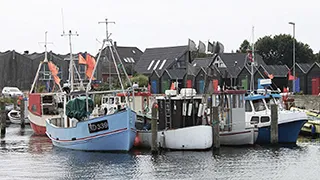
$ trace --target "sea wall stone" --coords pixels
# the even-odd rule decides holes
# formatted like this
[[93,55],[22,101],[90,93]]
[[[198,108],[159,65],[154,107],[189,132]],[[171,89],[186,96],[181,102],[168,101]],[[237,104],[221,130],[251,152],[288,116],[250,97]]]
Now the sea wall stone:
[[320,96],[310,95],[295,95],[293,96],[294,100],[295,106],[300,107],[305,107],[305,109],[313,109],[320,110]]

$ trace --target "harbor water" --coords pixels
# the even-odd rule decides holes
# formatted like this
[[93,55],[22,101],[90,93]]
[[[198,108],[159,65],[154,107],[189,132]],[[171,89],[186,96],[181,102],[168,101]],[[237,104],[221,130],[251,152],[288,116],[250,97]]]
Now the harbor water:
[[318,179],[320,176],[320,141],[316,139],[299,138],[297,145],[272,147],[270,146],[261,146],[257,145],[248,147],[223,147],[218,151],[201,151],[197,152],[193,151],[180,151],[162,152],[158,155],[153,155],[148,151],[134,150],[129,153],[84,152],[64,149],[53,147],[49,139],[44,136],[34,136],[32,130],[28,125],[22,130],[19,125],[10,124],[7,128],[6,136],[0,139],[0,179],[108,179],[215,179],[286,179],[290,180],[297,179]]

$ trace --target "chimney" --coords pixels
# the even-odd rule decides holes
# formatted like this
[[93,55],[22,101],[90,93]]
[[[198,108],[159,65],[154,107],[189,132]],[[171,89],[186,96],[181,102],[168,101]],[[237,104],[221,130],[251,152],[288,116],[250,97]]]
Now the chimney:
[[117,48],[117,42],[115,40],[114,43],[115,48]]
[[30,51],[26,50],[25,49],[24,54],[29,54],[29,52]]

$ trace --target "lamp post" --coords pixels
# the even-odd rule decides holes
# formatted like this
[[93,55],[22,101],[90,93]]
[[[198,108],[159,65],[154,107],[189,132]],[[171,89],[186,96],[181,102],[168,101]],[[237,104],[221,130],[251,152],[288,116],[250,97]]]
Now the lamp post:
[[293,22],[289,22],[289,24],[293,26],[293,73],[294,79],[292,85],[293,86],[292,89],[293,87],[292,91],[294,94],[295,90],[295,76],[296,78],[295,73],[295,23]]

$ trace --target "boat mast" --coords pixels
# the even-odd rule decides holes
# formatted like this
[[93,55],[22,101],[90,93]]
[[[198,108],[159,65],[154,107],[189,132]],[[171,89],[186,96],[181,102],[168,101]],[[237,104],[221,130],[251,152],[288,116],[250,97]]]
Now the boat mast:
[[39,76],[39,73],[41,69],[43,63],[47,63],[48,62],[47,55],[47,43],[48,45],[47,38],[47,31],[45,31],[45,43],[44,41],[45,46],[44,44],[45,50],[45,57],[43,61],[41,62],[40,63],[37,70],[36,75],[31,87],[30,92],[31,93],[33,92],[35,84]]
[[61,36],[69,36],[69,40],[70,52],[70,57],[69,72],[70,73],[69,76],[69,81],[71,88],[71,93],[74,89],[74,67],[73,67],[74,65],[72,51],[72,40],[71,42],[72,38],[70,37],[75,36],[79,36],[76,31],[76,33],[72,33],[70,29],[68,34],[63,33]]
[[254,69],[253,67],[255,62],[254,57],[254,51],[255,53],[254,46],[254,25],[252,28],[252,58],[251,62],[252,60],[251,65],[251,76],[250,87],[250,91],[253,92],[254,90]]
[[[108,76],[109,84],[109,90],[111,90],[111,86],[112,82],[111,79],[112,81],[111,74],[111,66],[110,53],[113,53],[110,51],[108,55],[109,57],[108,59],[107,56],[107,49],[109,48],[106,48],[105,53],[105,59],[106,57],[109,61],[109,66],[108,64],[109,68],[108,70],[109,72],[109,78]],[[109,40],[110,35],[111,37],[111,32],[109,35],[108,29],[108,25],[109,23],[114,24],[116,23],[113,21],[108,21],[107,17],[105,20],[105,21],[98,22],[98,24],[103,23],[107,24],[106,25],[106,40],[104,41],[108,42]]]

